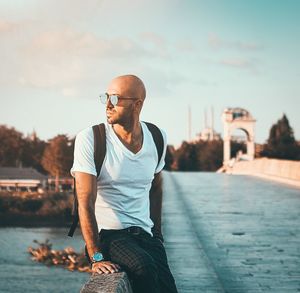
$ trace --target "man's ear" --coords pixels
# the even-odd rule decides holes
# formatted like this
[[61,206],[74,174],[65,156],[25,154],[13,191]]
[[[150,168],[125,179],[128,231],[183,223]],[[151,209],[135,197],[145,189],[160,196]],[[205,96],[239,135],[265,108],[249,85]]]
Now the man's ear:
[[143,101],[140,99],[139,98],[136,102],[135,100],[134,109],[137,110],[137,111],[139,114],[143,106]]

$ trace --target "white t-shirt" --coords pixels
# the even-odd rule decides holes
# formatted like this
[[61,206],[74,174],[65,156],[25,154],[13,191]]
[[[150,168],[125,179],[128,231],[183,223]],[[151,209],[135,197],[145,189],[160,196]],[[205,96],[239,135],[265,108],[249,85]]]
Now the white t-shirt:
[[[143,134],[143,145],[139,152],[135,154],[130,151],[119,139],[115,133],[111,124],[105,123],[107,152],[97,181],[97,196],[95,206],[95,213],[99,231],[102,229],[123,229],[132,226],[137,226],[141,227],[151,234],[151,230],[153,223],[150,217],[149,191],[154,177],[154,173],[158,173],[164,168],[166,149],[167,145],[165,132],[161,130],[164,140],[164,149],[162,157],[158,165],[158,157],[157,150],[152,135],[145,123],[141,122]],[[75,142],[74,157],[73,166],[71,170],[72,177],[75,171],[82,172],[97,176],[94,160],[94,139],[92,127],[88,127],[77,134]]]

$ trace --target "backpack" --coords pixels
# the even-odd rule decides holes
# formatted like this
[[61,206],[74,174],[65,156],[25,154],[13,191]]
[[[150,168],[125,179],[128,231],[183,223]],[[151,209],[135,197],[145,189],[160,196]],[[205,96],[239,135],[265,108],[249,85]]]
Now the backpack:
[[[101,124],[93,126],[94,144],[94,160],[97,173],[97,178],[98,178],[104,159],[106,155],[106,141],[105,124],[101,122]],[[156,148],[158,155],[158,165],[162,157],[164,146],[164,142],[162,134],[159,128],[155,125],[146,121],[145,123],[149,130],[153,138]],[[73,215],[73,222],[71,226],[69,231],[68,236],[72,237],[77,226],[79,221],[78,206],[78,202],[76,190],[76,186],[75,177],[74,178],[74,190]]]

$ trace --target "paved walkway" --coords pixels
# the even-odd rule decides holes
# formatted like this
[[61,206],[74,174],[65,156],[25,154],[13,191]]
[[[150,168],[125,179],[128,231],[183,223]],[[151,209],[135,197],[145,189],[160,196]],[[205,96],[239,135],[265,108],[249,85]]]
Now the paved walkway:
[[164,187],[165,191],[164,202],[163,227],[166,247],[170,265],[180,292],[225,292],[232,293],[255,292],[271,292],[279,293],[300,292],[300,189],[292,188],[260,179],[244,176],[232,176],[223,174],[205,173],[174,173],[164,172]]

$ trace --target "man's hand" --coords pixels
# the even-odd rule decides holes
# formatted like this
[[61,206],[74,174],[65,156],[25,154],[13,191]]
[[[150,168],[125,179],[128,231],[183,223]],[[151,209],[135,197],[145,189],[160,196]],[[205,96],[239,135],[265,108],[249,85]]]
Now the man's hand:
[[117,272],[121,269],[119,265],[117,264],[115,264],[109,261],[99,261],[101,262],[96,262],[92,264],[92,272],[96,274],[108,274]]

